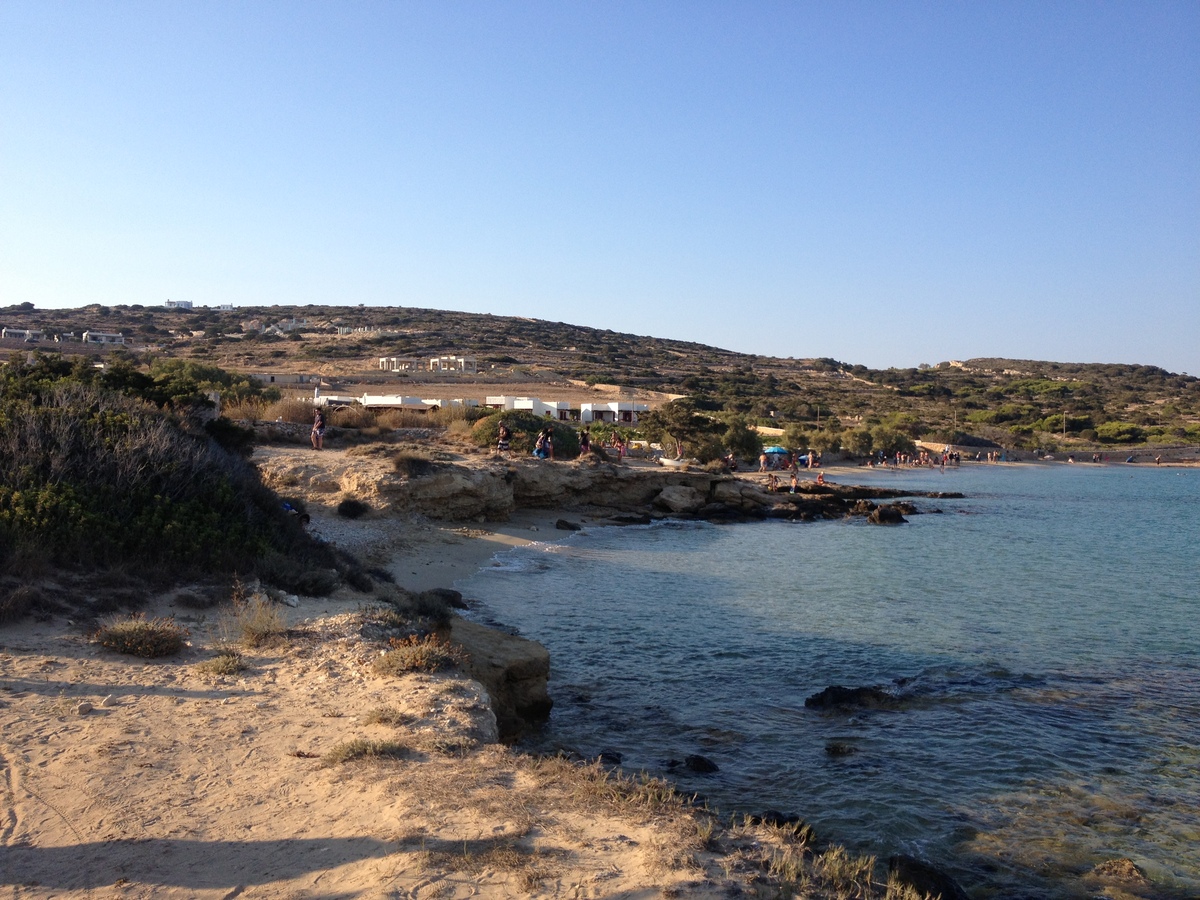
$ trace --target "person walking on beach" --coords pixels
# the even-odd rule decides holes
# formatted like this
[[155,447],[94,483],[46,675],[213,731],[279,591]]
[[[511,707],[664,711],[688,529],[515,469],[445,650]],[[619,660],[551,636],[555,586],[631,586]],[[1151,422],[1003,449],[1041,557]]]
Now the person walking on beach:
[[325,430],[325,419],[322,410],[318,408],[314,412],[314,421],[310,436],[313,448],[318,451],[323,449],[323,437]]

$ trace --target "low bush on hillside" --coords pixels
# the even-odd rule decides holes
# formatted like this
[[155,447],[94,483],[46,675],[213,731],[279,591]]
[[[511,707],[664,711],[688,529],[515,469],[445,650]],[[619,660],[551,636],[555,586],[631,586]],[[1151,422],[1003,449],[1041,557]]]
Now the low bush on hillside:
[[107,649],[120,653],[145,658],[159,658],[177,654],[184,648],[188,632],[171,618],[161,618],[147,619],[138,613],[127,618],[111,619],[101,624],[94,634],[94,641]]
[[152,399],[169,392],[157,380],[122,369],[107,382],[88,368],[55,357],[39,356],[32,362],[14,360],[0,367],[0,572],[34,556],[58,570],[131,568],[146,576],[171,580],[223,571],[253,572],[270,556],[286,559],[290,570],[336,565],[332,551],[312,540],[245,459],[245,432],[230,424],[207,430],[191,412],[207,402],[184,394],[169,394],[160,406]]
[[477,446],[496,448],[499,422],[504,420],[511,432],[510,447],[514,454],[527,455],[532,453],[539,433],[548,426],[552,429],[555,459],[575,459],[579,454],[578,432],[571,425],[548,418],[536,416],[531,412],[523,410],[509,410],[492,413],[476,422],[471,430],[473,439]]

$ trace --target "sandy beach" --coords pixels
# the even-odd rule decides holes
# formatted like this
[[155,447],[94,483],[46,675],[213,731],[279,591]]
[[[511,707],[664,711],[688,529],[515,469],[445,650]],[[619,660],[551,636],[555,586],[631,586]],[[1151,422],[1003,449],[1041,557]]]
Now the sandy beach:
[[[245,671],[225,677],[203,671],[222,641],[222,609],[194,610],[164,595],[146,613],[172,616],[191,633],[184,653],[162,660],[143,660],[110,652],[92,642],[83,624],[62,616],[6,624],[0,633],[0,898],[571,897],[718,897],[767,880],[768,861],[795,849],[788,832],[766,826],[728,829],[649,786],[609,778],[600,768],[524,756],[496,742],[496,721],[482,686],[460,674],[379,676],[369,666],[382,649],[364,627],[372,597],[343,588],[327,598],[299,598],[287,635],[264,647],[242,650]],[[453,525],[381,512],[353,522],[336,516],[329,505],[311,504],[312,532],[393,571],[399,584],[414,590],[446,586],[483,565],[497,550],[561,536],[552,512],[518,513],[505,523]],[[329,763],[330,751],[353,740],[392,741],[401,747],[398,758]]]

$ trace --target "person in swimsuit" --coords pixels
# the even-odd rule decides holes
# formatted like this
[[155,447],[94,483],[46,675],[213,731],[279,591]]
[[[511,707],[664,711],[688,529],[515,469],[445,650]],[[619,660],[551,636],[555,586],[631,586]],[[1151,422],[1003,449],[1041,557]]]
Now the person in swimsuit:
[[323,450],[323,437],[325,430],[325,419],[323,413],[320,409],[316,409],[314,415],[314,421],[310,437],[314,450]]

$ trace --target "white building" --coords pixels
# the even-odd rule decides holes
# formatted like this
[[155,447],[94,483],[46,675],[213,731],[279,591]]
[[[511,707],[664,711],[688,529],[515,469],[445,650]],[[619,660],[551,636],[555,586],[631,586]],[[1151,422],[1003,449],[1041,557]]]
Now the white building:
[[364,407],[372,409],[402,409],[427,410],[431,407],[430,403],[419,397],[396,395],[377,395],[363,394],[359,401]]
[[401,372],[414,372],[421,371],[423,367],[422,361],[416,358],[394,357],[384,357],[379,359],[379,369],[384,371]]
[[0,338],[7,339],[28,341],[32,342],[42,340],[44,336],[43,332],[39,330],[20,329],[12,328],[4,328],[0,330]]
[[477,362],[475,357],[449,356],[440,356],[429,359],[429,372],[454,372],[472,374],[477,373]]
[[164,305],[169,309],[178,309],[189,310],[193,309],[193,302],[185,300],[177,301],[168,299]]
[[88,343],[112,345],[123,345],[127,342],[125,336],[121,334],[105,333],[88,330],[83,333],[82,340],[84,343]]
[[570,404],[566,401],[542,401],[537,398],[517,398],[512,409],[517,410],[527,410],[540,417],[548,417],[563,421],[570,421]]
[[581,419],[582,423],[598,422],[633,425],[637,425],[639,413],[649,412],[649,405],[630,401],[615,401],[606,403],[585,403],[581,405]]

